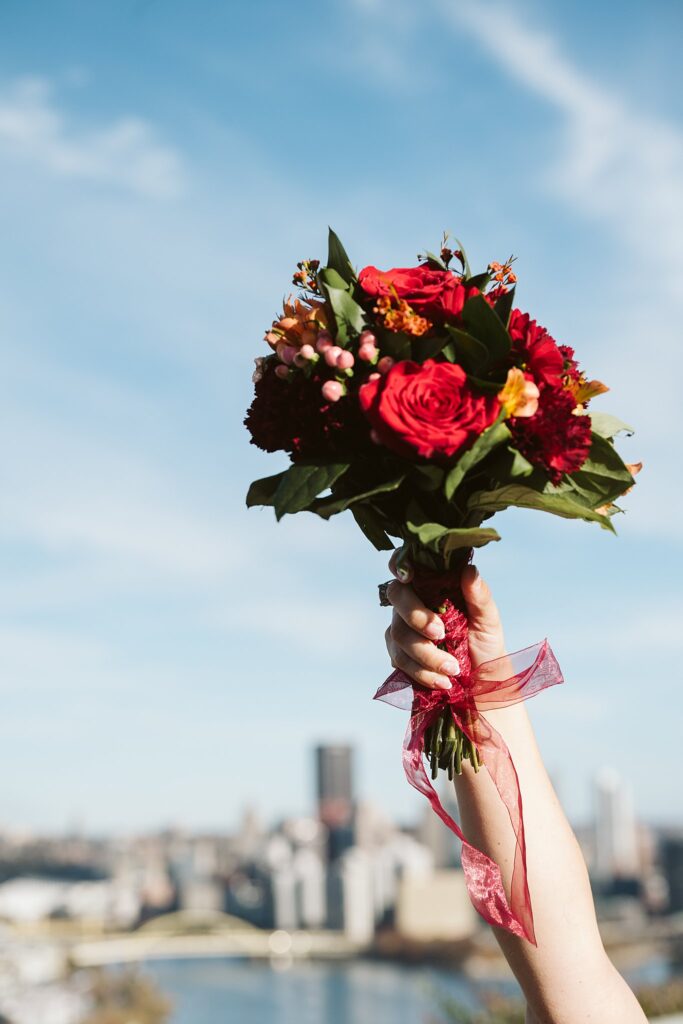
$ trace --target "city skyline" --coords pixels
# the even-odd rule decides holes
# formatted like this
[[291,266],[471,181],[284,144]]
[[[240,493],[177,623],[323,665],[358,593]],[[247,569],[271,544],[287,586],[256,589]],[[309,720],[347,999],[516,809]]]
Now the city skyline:
[[332,523],[244,508],[247,483],[281,467],[250,445],[241,421],[251,398],[253,361],[298,259],[325,255],[327,224],[338,230],[355,264],[408,265],[447,228],[463,240],[475,266],[517,254],[518,298],[611,389],[594,407],[617,413],[638,431],[618,444],[624,459],[645,464],[612,537],[591,526],[513,510],[495,519],[503,540],[476,556],[500,606],[512,651],[549,637],[567,681],[528,705],[544,755],[572,820],[588,819],[594,773],[611,764],[631,785],[643,820],[681,822],[677,756],[682,700],[678,664],[681,655],[676,411],[683,160],[677,39],[683,26],[680,4],[627,1],[616,18],[609,3],[471,3],[337,0],[303,20],[272,0],[247,5],[58,1],[46,7],[13,1],[0,5],[0,206],[5,244],[0,251],[0,675],[1,825],[61,831],[77,820],[96,831],[142,830],[181,821],[189,828],[224,825],[253,804],[270,820],[311,810],[310,751],[315,742],[352,742],[364,795],[394,818],[420,814],[420,798],[407,788],[400,761],[405,716],[370,699],[389,671],[383,637],[389,614],[377,606],[376,584],[387,577],[386,557],[372,550],[345,515]]

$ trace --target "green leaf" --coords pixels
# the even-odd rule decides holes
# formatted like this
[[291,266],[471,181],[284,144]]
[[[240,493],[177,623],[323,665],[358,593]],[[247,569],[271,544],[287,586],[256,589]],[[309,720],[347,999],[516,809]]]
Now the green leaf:
[[490,542],[501,540],[496,530],[481,527],[463,528],[450,528],[438,523],[429,522],[418,524],[408,521],[406,525],[408,531],[416,536],[422,546],[447,554],[452,551],[466,547],[481,547]]
[[305,463],[297,463],[285,472],[276,490],[273,501],[277,520],[281,519],[284,514],[292,514],[306,509],[320,493],[329,487],[349,469],[349,463],[335,463],[322,465]]
[[412,356],[417,362],[422,363],[440,354],[449,341],[448,335],[437,335],[432,337],[415,337],[412,342],[411,348],[412,352]]
[[511,506],[539,510],[570,519],[582,519],[599,523],[602,528],[615,532],[608,517],[600,514],[577,501],[568,494],[550,494],[537,491],[519,484],[509,484],[492,491],[480,491],[473,494],[468,503],[468,512],[497,512]]
[[257,480],[252,482],[247,493],[246,503],[247,507],[262,506],[266,506],[273,505],[275,494],[280,483],[285,475],[286,470],[277,474]]
[[487,365],[502,361],[510,351],[511,345],[511,340],[500,318],[494,311],[484,297],[476,294],[465,302],[462,314],[463,320],[468,332],[476,337],[478,341],[485,345],[488,354]]
[[591,425],[593,432],[603,438],[610,439],[620,433],[624,433],[630,436],[634,434],[634,429],[616,417],[610,414],[602,412],[590,412]]
[[505,381],[503,380],[485,380],[472,375],[468,373],[468,381],[473,387],[491,394],[497,394],[504,385]]
[[445,473],[444,469],[438,466],[430,464],[415,464],[411,470],[411,475],[417,487],[425,491],[434,491],[439,489],[443,483]]
[[457,245],[458,249],[462,255],[463,269],[464,277],[469,278],[471,274],[471,271],[466,252],[462,244],[459,239],[455,238]]
[[465,279],[462,283],[468,287],[476,287],[482,290],[490,283],[491,277],[487,272],[484,272]]
[[550,484],[547,489],[548,493],[563,493],[572,492],[591,508],[596,508],[613,501],[634,484],[634,479],[614,447],[610,442],[593,432],[591,447],[588,458],[579,470],[566,477],[558,487],[554,488]]
[[[459,362],[467,372],[477,373],[483,371],[488,361],[489,355],[488,350],[483,343],[464,330],[446,325],[451,344],[455,352],[455,361]],[[444,348],[444,355],[446,355],[446,348]]]
[[455,465],[446,476],[444,488],[446,498],[449,502],[466,474],[470,470],[486,456],[497,445],[506,442],[510,439],[510,430],[504,422],[505,411],[501,410],[495,422],[481,434],[470,448],[463,454]]
[[332,496],[314,501],[308,510],[324,518],[327,519],[357,503],[377,495],[397,490],[406,478],[405,473],[394,479],[382,483],[362,493],[340,497]]
[[412,340],[410,336],[402,332],[393,332],[386,330],[381,332],[379,347],[382,355],[388,355],[397,361],[407,360],[412,358],[413,351],[412,346]]
[[443,261],[441,257],[427,251],[424,255],[427,261],[435,265],[437,269],[446,270],[448,269],[446,265]]
[[351,511],[356,523],[367,538],[377,550],[393,550],[394,545],[384,529],[381,518],[371,504],[363,503],[352,506]]
[[337,327],[336,338],[342,344],[348,341],[351,335],[360,333],[366,327],[365,312],[349,292],[347,284],[336,269],[330,268],[325,268],[318,273],[318,279],[321,289],[331,306]]
[[342,279],[348,283],[352,283],[356,281],[356,274],[348,256],[339,238],[333,230],[329,227],[328,240],[328,252],[327,267],[333,269],[340,275]]
[[497,299],[494,307],[496,312],[506,329],[507,329],[514,300],[515,290],[515,286]]

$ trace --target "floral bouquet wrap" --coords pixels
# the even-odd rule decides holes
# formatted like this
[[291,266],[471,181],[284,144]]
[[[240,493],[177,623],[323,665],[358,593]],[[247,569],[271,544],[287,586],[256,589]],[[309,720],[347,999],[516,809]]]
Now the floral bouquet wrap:
[[[511,259],[473,275],[462,245],[450,249],[445,235],[439,254],[425,253],[416,266],[382,271],[371,265],[356,272],[337,236],[330,230],[327,264],[308,259],[298,264],[293,280],[300,294],[289,298],[264,337],[270,353],[256,359],[255,396],[245,421],[253,443],[263,450],[289,452],[291,466],[250,486],[247,505],[272,505],[277,518],[305,510],[327,519],[348,509],[369,541],[380,551],[399,545],[398,560],[415,568],[415,591],[445,622],[443,649],[457,658],[461,669],[450,690],[429,691],[414,686],[400,670],[393,673],[375,696],[412,710],[403,752],[405,774],[463,842],[462,861],[472,902],[486,920],[535,942],[527,881],[522,805],[516,773],[504,742],[482,712],[515,703],[563,679],[547,642],[473,668],[470,661],[465,608],[459,580],[474,549],[501,539],[487,521],[507,507],[521,507],[592,522],[613,533],[614,502],[632,486],[639,466],[624,464],[614,446],[615,435],[631,429],[611,415],[587,409],[591,400],[609,389],[585,377],[570,346],[562,345],[514,302],[516,278]],[[508,808],[516,839],[515,867],[508,898],[497,863],[469,844],[442,806],[430,781],[442,770],[451,778],[463,771],[464,761],[475,771],[485,764]]]

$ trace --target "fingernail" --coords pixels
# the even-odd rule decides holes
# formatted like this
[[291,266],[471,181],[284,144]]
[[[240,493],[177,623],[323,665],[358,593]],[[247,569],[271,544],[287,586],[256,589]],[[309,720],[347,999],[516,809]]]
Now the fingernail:
[[438,621],[429,624],[426,628],[426,632],[429,637],[434,640],[440,640],[444,638],[445,634],[445,629],[443,623]]
[[453,657],[448,657],[443,662],[440,667],[439,671],[449,676],[454,676],[460,672],[460,668],[458,660]]
[[441,689],[448,690],[452,688],[452,684],[450,679],[445,678],[437,682],[437,687]]

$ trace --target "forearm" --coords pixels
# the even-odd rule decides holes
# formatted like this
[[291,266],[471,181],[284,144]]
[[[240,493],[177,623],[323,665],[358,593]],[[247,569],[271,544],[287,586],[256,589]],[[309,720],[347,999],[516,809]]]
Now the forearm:
[[[530,1008],[527,1024],[644,1024],[646,1019],[633,995],[606,956],[598,930],[591,890],[583,857],[545,770],[525,708],[519,705],[486,713],[489,722],[501,735],[508,746],[517,771],[523,800],[529,886],[534,914],[537,947],[500,929],[493,929],[503,951],[524,992]],[[514,837],[508,815],[486,770],[475,775],[467,762],[463,774],[455,780],[464,833],[467,838],[499,862],[508,893],[514,858]]]

